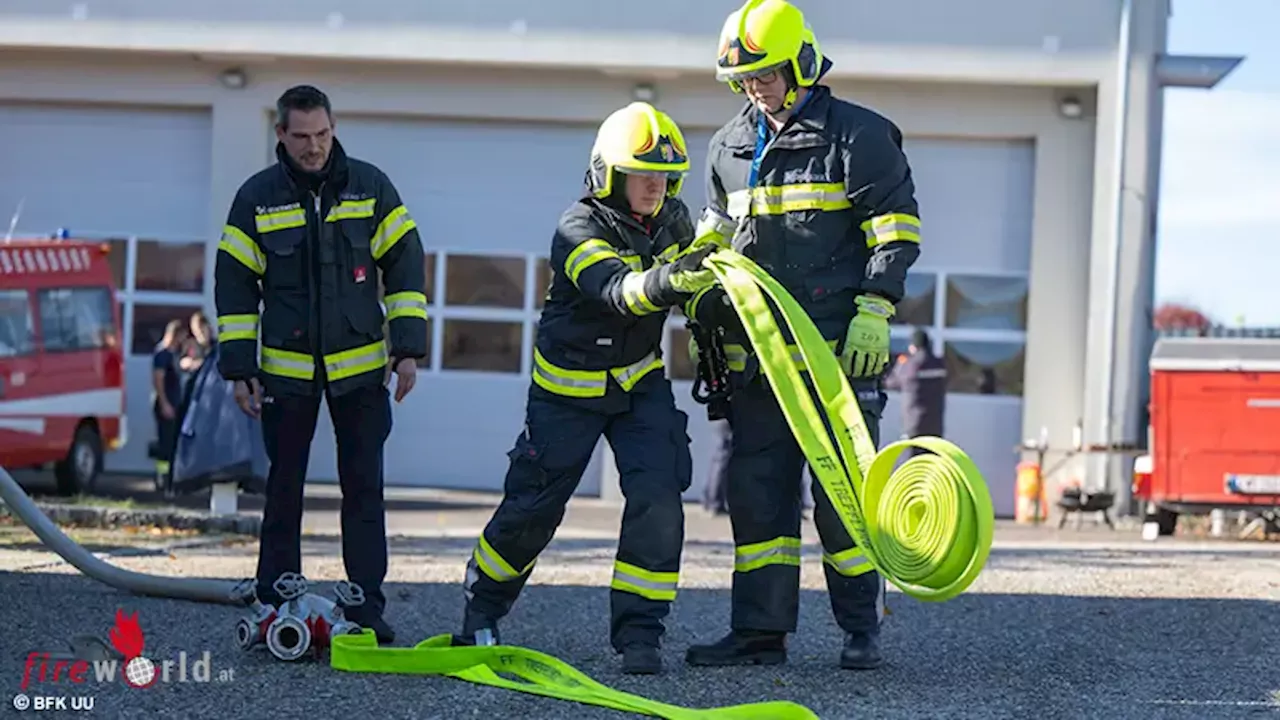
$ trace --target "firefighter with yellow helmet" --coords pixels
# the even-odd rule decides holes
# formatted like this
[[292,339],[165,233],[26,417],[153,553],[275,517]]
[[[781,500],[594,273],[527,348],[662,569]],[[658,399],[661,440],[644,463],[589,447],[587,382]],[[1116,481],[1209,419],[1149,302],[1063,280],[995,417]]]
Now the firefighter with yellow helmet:
[[[880,382],[889,360],[889,323],[904,292],[905,276],[919,255],[920,221],[911,172],[896,124],[875,111],[838,98],[820,80],[830,67],[800,10],[784,0],[749,0],[724,23],[719,45],[716,77],[747,99],[741,111],[712,136],[708,159],[708,201],[697,234],[735,248],[776,278],[803,307],[844,364],[875,443],[879,443],[879,421],[886,398]],[[728,413],[734,439],[729,461],[727,497],[735,544],[731,631],[717,642],[690,647],[685,658],[694,666],[784,663],[787,634],[796,630],[799,596],[801,499],[799,483],[806,462],[731,311],[726,314],[721,289],[706,290],[686,312],[701,323],[726,326],[726,352],[734,382]],[[814,482],[815,520],[823,545],[824,570],[835,619],[846,634],[840,665],[851,670],[880,666],[879,630],[884,608],[884,582],[851,540],[821,487]]]
[[646,674],[662,670],[658,650],[666,616],[675,597],[683,539],[682,493],[692,483],[687,416],[676,407],[660,348],[669,308],[687,302],[696,291],[715,282],[712,273],[699,265],[712,248],[680,255],[692,243],[694,227],[688,209],[677,197],[690,164],[682,133],[670,117],[645,103],[635,102],[611,114],[601,125],[590,158],[584,196],[563,213],[551,241],[550,264],[554,274],[539,321],[525,423],[510,452],[504,499],[485,528],[467,564],[464,583],[466,606],[457,645],[497,640],[497,622],[507,614],[533,570],[536,559],[550,541],[602,435],[613,449],[626,502],[611,585],[611,645],[622,655],[624,672]]

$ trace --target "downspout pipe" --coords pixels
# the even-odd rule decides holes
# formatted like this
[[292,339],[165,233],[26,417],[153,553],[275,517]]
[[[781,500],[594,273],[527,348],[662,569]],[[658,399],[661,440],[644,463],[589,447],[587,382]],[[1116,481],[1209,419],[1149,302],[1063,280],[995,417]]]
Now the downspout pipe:
[[[1122,0],[1116,67],[1117,109],[1115,123],[1113,177],[1112,232],[1108,249],[1109,259],[1105,300],[1103,369],[1100,396],[1101,418],[1098,443],[1106,448],[1113,441],[1113,400],[1120,266],[1123,244],[1126,148],[1126,141],[1130,100],[1129,95],[1131,64],[1131,24],[1132,0]],[[1101,489],[1108,489],[1111,473],[1112,453],[1104,449],[1101,460]]]

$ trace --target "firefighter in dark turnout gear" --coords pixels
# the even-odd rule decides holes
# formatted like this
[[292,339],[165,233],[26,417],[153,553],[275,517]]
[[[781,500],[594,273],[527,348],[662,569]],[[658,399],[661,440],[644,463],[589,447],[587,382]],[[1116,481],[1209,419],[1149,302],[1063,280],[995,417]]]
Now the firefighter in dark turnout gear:
[[699,265],[710,251],[682,254],[694,237],[688,208],[677,198],[690,162],[680,128],[667,116],[645,103],[634,103],[610,115],[600,127],[587,174],[587,195],[564,212],[552,239],[550,261],[554,274],[539,324],[525,425],[513,444],[503,500],[483,532],[465,570],[465,611],[458,645],[497,639],[497,622],[508,613],[558,526],[601,435],[607,438],[615,455],[626,502],[611,585],[611,644],[623,657],[623,671],[630,673],[660,672],[659,648],[664,619],[676,594],[683,535],[682,494],[692,478],[686,415],[676,407],[660,351],[667,311],[714,281],[712,273]]
[[[397,402],[412,388],[416,373],[415,359],[426,355],[426,307],[423,253],[416,227],[388,177],[375,166],[347,156],[334,135],[329,100],[320,90],[303,85],[286,91],[277,103],[277,163],[246,180],[235,196],[217,252],[215,293],[220,340],[219,371],[236,385],[236,398],[245,412],[260,417],[270,464],[257,573],[259,598],[274,605],[282,601],[271,585],[284,572],[301,572],[300,541],[305,477],[321,401],[325,396],[336,436],[344,562],[349,579],[363,589],[365,603],[347,611],[348,619],[375,630],[380,642],[393,642],[394,634],[382,616],[386,601],[381,588],[387,569],[382,452],[391,428],[389,373],[397,374]],[[385,317],[379,301],[379,273],[385,288]]]
[[[897,363],[885,380],[885,389],[900,391],[902,408],[903,437],[933,436],[942,437],[944,432],[944,420],[948,375],[945,360],[934,354],[929,336],[921,327],[913,331],[907,354],[900,357]],[[908,457],[928,453],[923,448],[912,448]]]
[[[698,236],[714,226],[727,242],[777,279],[803,308],[843,362],[875,444],[885,399],[879,380],[888,363],[889,321],[903,295],[905,274],[918,256],[920,226],[911,173],[896,125],[874,111],[834,97],[818,80],[830,67],[799,10],[783,0],[749,0],[723,25],[716,76],[749,99],[742,110],[712,137],[708,160],[708,204]],[[801,499],[798,485],[806,462],[738,326],[742,345],[725,344],[739,383],[729,398],[733,443],[729,472],[728,503],[735,544],[731,632],[715,643],[690,647],[685,658],[695,666],[785,662],[787,634],[796,630],[799,592]],[[814,481],[815,521],[822,540],[824,570],[834,616],[847,635],[839,663],[847,669],[869,669],[882,663],[878,642],[885,586],[848,535],[821,487]],[[722,305],[709,290],[686,313],[702,322],[705,308],[723,316]]]

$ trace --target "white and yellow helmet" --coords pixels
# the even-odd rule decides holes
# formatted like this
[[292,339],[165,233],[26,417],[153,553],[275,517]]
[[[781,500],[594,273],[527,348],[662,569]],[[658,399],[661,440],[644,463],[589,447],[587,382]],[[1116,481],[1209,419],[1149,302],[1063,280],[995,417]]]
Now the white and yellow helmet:
[[591,152],[588,183],[593,196],[604,199],[613,193],[613,173],[666,176],[667,181],[667,197],[674,197],[679,193],[690,166],[686,145],[680,129],[668,115],[643,102],[634,102],[609,115],[600,126]]

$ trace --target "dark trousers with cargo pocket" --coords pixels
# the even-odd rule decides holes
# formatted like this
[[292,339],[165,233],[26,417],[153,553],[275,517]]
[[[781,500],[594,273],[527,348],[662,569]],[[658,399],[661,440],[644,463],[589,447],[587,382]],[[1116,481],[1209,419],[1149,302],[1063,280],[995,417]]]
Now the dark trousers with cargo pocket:
[[531,574],[535,561],[551,540],[602,435],[610,442],[616,460],[625,503],[611,584],[611,645],[619,652],[631,645],[659,646],[666,617],[676,593],[684,533],[682,493],[691,484],[692,471],[686,415],[676,407],[669,380],[654,375],[631,392],[628,409],[615,413],[599,413],[569,399],[550,398],[536,387],[530,391],[525,428],[513,445],[502,501],[482,533],[466,568],[465,590],[467,605],[464,635],[480,628],[467,626],[479,619],[499,620],[508,613]]
[[[728,476],[728,504],[735,545],[735,565],[732,587],[732,628],[736,630],[795,632],[799,605],[801,504],[800,483],[806,460],[764,377],[758,374],[732,393],[729,416],[734,436]],[[847,633],[874,634],[883,618],[885,584],[877,572],[872,569],[843,526],[824,490],[813,478],[814,519],[823,545],[823,568],[836,623]],[[879,422],[887,398],[879,388],[878,380],[856,381],[851,381],[873,442],[879,443]]]
[[[383,448],[392,426],[389,393],[383,385],[371,384],[326,399],[336,441],[338,475],[342,497],[340,514],[343,559],[348,580],[361,587],[365,595],[365,604],[346,613],[349,620],[364,623],[380,617],[386,604],[382,588],[388,566],[383,479]],[[270,462],[257,572],[259,598],[274,605],[281,601],[270,585],[284,572],[301,572],[301,534],[304,500],[304,485],[322,397],[318,394],[307,396],[281,396],[264,399],[261,416],[266,450]]]

